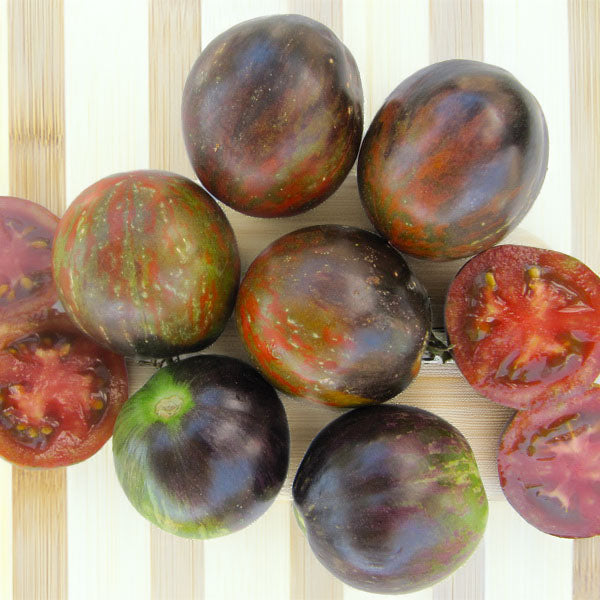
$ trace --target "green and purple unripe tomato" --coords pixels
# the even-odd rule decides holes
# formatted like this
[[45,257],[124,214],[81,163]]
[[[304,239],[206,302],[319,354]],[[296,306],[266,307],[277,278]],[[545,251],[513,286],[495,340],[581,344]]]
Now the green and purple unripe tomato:
[[289,460],[290,436],[284,408],[275,391],[254,368],[234,358],[214,355],[199,355],[162,367],[137,393],[126,402],[116,422],[113,437],[113,451],[116,473],[126,495],[142,516],[161,528],[178,536],[203,539],[220,536],[242,529],[262,515],[273,502],[285,479]]
[[236,308],[238,330],[252,359],[266,377],[283,392],[334,406],[346,407],[388,401],[408,386],[418,372],[431,325],[431,312],[427,292],[413,274],[402,256],[379,236],[358,228],[333,225],[320,225],[294,231],[278,239],[261,253],[250,266],[240,287]]
[[183,132],[189,158],[200,181],[213,196],[238,211],[258,217],[283,217],[303,212],[322,202],[338,188],[350,170],[357,156],[363,131],[363,94],[359,71],[351,53],[329,28],[314,20],[300,15],[275,15],[246,21],[227,30],[216,38],[204,49],[191,70],[184,89],[182,108]]
[[377,230],[400,251],[424,259],[447,260],[471,256],[492,246],[517,226],[530,208],[540,191],[548,166],[548,134],[544,115],[535,97],[508,72],[498,67],[471,60],[449,60],[428,66],[405,80],[390,94],[374,118],[362,144],[358,161],[358,181],[361,198],[366,211]]
[[487,521],[488,501],[471,448],[459,431],[441,418],[424,410],[400,405],[362,407],[344,414],[324,428],[311,443],[296,474],[293,486],[294,509],[298,520],[316,557],[332,573],[350,586],[376,593],[408,593],[431,586],[452,573],[470,556],[482,538]]
[[60,299],[71,319],[87,334],[98,342],[125,356],[168,357],[205,348],[219,336],[232,312],[239,283],[240,259],[234,233],[224,213],[215,201],[195,183],[182,176],[158,171],[133,171],[107,177],[87,188],[72,203],[58,225],[53,246],[53,271]]

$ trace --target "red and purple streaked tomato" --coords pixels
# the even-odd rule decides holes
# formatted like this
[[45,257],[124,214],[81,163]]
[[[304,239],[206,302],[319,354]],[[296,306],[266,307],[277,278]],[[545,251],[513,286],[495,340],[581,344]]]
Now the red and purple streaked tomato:
[[515,245],[500,245],[487,250],[465,264],[451,283],[446,300],[445,313],[446,327],[454,358],[460,370],[472,386],[489,399],[517,409],[528,408],[538,402],[553,402],[564,396],[579,393],[587,389],[600,373],[600,279],[592,270],[575,258],[555,251]]
[[54,275],[61,301],[69,315],[82,330],[100,343],[126,356],[168,357],[205,348],[220,335],[233,309],[239,281],[240,261],[234,233],[224,213],[213,199],[196,184],[182,176],[158,171],[135,171],[114,175],[101,180],[83,191],[67,210],[57,229],[53,252]]
[[258,217],[284,217],[308,210],[328,198],[345,179],[358,154],[363,128],[363,91],[357,66],[350,52],[331,30],[319,22],[300,15],[274,15],[254,19],[238,24],[215,38],[202,52],[189,74],[183,94],[182,115],[184,138],[192,165],[201,182],[213,196],[240,212]]
[[283,392],[335,406],[346,407],[389,400],[406,388],[419,371],[421,357],[428,338],[431,324],[430,304],[426,291],[410,270],[402,256],[377,235],[358,228],[333,225],[319,225],[298,230],[281,237],[262,252],[250,266],[241,284],[236,309],[238,330],[252,359],[268,379]]
[[59,218],[43,207],[33,202],[20,198],[0,196],[0,320],[25,317],[43,309],[51,307],[58,298],[52,275],[52,263],[51,258],[52,242]]
[[65,314],[49,309],[15,320],[0,323],[0,456],[20,466],[44,468],[70,465],[88,458],[101,448],[111,435],[116,417],[127,398],[127,375],[124,358],[100,346],[79,331]]
[[561,537],[580,538],[600,535],[600,387],[594,385],[590,390],[576,396],[540,405],[531,410],[521,411],[514,416],[502,436],[498,457],[498,467],[501,485],[506,498],[519,514],[531,524],[543,532]]
[[548,135],[544,115],[535,97],[508,72],[498,67],[471,60],[449,60],[423,68],[401,83],[388,97],[371,124],[361,147],[358,163],[358,181],[362,202],[376,229],[400,251],[423,259],[447,260],[471,256],[497,243],[518,224],[528,211],[539,193],[546,173],[548,160]]
[[197,355],[163,367],[135,394],[126,402],[115,425],[113,450],[116,473],[129,500],[143,516],[166,531],[183,537],[208,538],[220,536],[242,529],[264,513],[273,502],[285,479],[288,467],[290,435],[284,407],[272,386],[251,366],[234,358],[212,355]]
[[487,521],[488,502],[473,453],[467,441],[457,429],[436,415],[420,409],[397,405],[362,407],[344,414],[324,428],[311,443],[297,472],[293,485],[294,507],[298,521],[319,561],[337,577],[351,586],[371,592],[392,594],[407,593],[431,586],[449,575],[467,559],[482,538]]

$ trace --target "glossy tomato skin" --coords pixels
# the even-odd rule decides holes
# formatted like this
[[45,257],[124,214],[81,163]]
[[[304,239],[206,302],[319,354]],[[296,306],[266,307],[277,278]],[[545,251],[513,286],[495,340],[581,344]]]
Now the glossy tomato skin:
[[319,23],[301,15],[276,15],[254,19],[241,23],[219,35],[204,49],[191,70],[184,89],[182,112],[184,139],[192,165],[202,184],[217,198],[240,212],[258,217],[279,217],[292,215],[308,210],[326,199],[340,186],[357,157],[363,129],[363,91],[357,66],[349,51],[330,29]]
[[50,308],[16,321],[0,322],[0,456],[19,466],[41,468],[66,466],[85,460],[97,452],[111,436],[116,418],[128,395],[127,373],[124,358],[100,346],[79,331],[65,314]]
[[600,373],[600,278],[579,260],[560,252],[517,245],[500,245],[487,250],[466,263],[451,283],[445,304],[445,323],[454,358],[460,370],[471,385],[489,399],[517,409],[528,408],[539,402],[553,401],[585,391]]
[[498,455],[498,468],[502,489],[509,502],[524,519],[543,532],[561,537],[580,538],[600,535],[600,489],[598,481],[598,470],[600,466],[600,387],[594,386],[583,394],[541,405],[531,410],[517,412],[507,427],[502,437]]
[[0,321],[21,318],[52,306],[58,298],[52,275],[51,253],[53,236],[58,223],[58,217],[42,206],[25,199],[0,195]]
[[476,463],[468,443],[458,430],[432,413],[408,406],[387,405],[362,407],[344,414],[324,428],[311,443],[299,468],[293,484],[294,509],[312,549],[319,561],[337,577],[353,587],[376,593],[407,593],[431,586],[450,574],[466,560],[480,541],[487,521],[488,503]]
[[353,406],[387,401],[406,388],[418,372],[431,324],[430,304],[426,291],[412,273],[403,258],[379,236],[358,228],[333,225],[320,225],[297,230],[278,239],[261,253],[250,266],[241,285],[236,307],[236,318],[239,332],[252,359],[271,382],[283,392],[334,406]]
[[423,259],[446,260],[471,256],[497,243],[519,223],[537,197],[545,176],[548,160],[548,135],[544,115],[535,98],[507,71],[481,62],[465,60],[448,60],[423,68],[401,83],[388,97],[371,124],[361,147],[358,164],[358,183],[363,204],[376,229],[400,251]]
[[113,441],[113,449],[116,471],[124,491],[136,509],[147,519],[169,532],[183,537],[206,538],[221,536],[245,527],[267,510],[282,486],[287,472],[289,456],[289,431],[284,408],[275,391],[252,367],[236,359],[213,355],[198,355],[162,368],[127,402],[117,421]]
[[81,329],[100,343],[126,356],[167,357],[204,348],[220,335],[233,309],[239,281],[240,261],[234,233],[223,212],[207,193],[191,181],[181,176],[159,171],[134,171],[106,177],[88,188],[69,206],[57,229],[53,254],[54,275],[61,301],[69,315]]

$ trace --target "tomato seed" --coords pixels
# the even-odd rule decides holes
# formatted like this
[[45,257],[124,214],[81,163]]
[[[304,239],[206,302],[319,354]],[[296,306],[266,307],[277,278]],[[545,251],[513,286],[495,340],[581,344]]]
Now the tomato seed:
[[32,427],[31,427],[27,429],[27,436],[32,439],[37,437],[38,436],[38,432],[36,428]]
[[49,240],[41,238],[37,239],[30,243],[30,246],[36,248],[48,248],[49,246]]
[[0,298],[2,298],[10,288],[10,286],[6,284],[2,284],[1,286],[0,284]]
[[495,289],[497,285],[496,282],[495,278],[492,272],[488,271],[485,275],[485,281],[487,286],[493,289]]
[[103,409],[104,407],[104,402],[100,399],[98,399],[94,401],[92,405],[92,409],[98,411]]
[[41,429],[41,433],[45,435],[49,435],[53,432],[53,428],[47,425],[43,425]]
[[34,284],[34,283],[29,277],[25,276],[23,276],[20,280],[21,285],[25,290],[29,291],[33,288]]

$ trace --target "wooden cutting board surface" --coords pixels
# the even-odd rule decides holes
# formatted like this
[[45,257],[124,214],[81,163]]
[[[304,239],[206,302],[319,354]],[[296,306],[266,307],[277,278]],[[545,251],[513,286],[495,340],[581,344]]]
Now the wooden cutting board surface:
[[[453,57],[481,59],[510,69],[537,97],[546,113],[550,135],[550,166],[540,197],[512,239],[525,244],[531,240],[577,256],[598,272],[600,257],[600,0],[260,0],[253,3],[229,0],[0,0],[0,194],[18,195],[39,202],[59,214],[84,187],[110,173],[137,168],[164,168],[192,177],[180,132],[179,115],[182,84],[199,51],[217,34],[239,21],[265,14],[296,12],[321,20],[342,38],[357,60],[364,83],[366,125],[387,95],[403,78],[431,62]],[[130,507],[115,479],[110,444],[89,461],[65,470],[31,472],[0,463],[0,600],[82,599],[347,600],[382,598],[353,590],[331,577],[316,561],[291,516],[289,481],[270,511],[245,531],[203,543],[175,538],[148,524]],[[396,400],[431,410],[455,424],[472,443],[490,500],[490,518],[484,540],[470,560],[456,574],[435,587],[404,597],[416,600],[566,599],[591,600],[600,597],[600,545],[596,539],[574,542],[544,535],[527,525],[502,498],[495,469],[495,454],[499,435],[511,412],[474,394],[454,365],[425,364],[415,382]],[[238,237],[244,268],[271,241],[289,231],[310,224],[335,222],[371,228],[360,206],[353,172],[337,193],[317,209],[292,219],[258,220],[226,210]],[[284,397],[292,432],[290,479],[310,439],[339,412]],[[431,294],[438,324],[446,286],[459,265],[411,262]],[[232,324],[209,351],[245,357]],[[153,371],[129,362],[132,390],[137,389]]]

